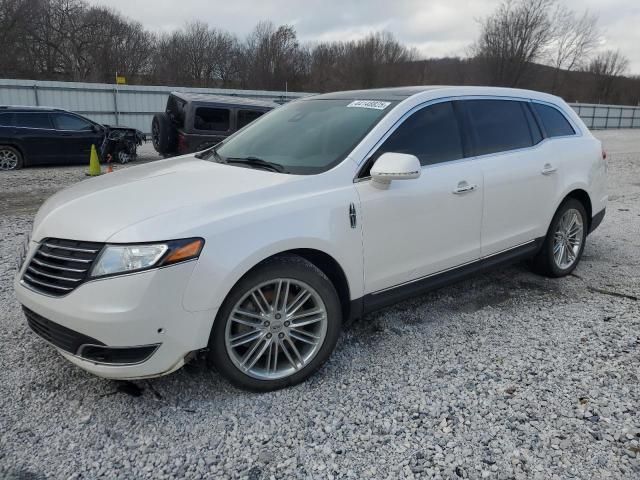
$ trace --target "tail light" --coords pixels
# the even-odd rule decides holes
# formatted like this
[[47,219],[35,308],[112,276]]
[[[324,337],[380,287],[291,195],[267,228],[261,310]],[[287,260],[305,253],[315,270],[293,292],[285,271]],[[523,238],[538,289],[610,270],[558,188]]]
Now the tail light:
[[178,146],[177,144],[178,153],[186,153],[187,149],[187,145],[186,138],[182,133],[179,133],[178,136]]

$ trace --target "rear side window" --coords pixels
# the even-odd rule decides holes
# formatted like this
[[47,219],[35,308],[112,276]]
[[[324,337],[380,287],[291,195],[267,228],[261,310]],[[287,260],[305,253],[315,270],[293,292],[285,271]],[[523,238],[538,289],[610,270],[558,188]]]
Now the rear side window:
[[562,113],[555,108],[550,106],[534,103],[532,105],[541,121],[547,137],[556,137],[576,134],[573,128]]
[[230,127],[230,109],[225,109],[202,107],[198,107],[195,112],[194,128],[199,130],[220,131],[227,131]]
[[264,114],[265,112],[261,111],[245,110],[238,110],[237,128],[240,129],[247,125]]
[[444,102],[426,107],[414,113],[399,126],[384,143],[378,151],[376,157],[385,152],[391,152],[411,154],[416,156],[422,165],[429,165],[459,159],[464,157],[461,134],[452,102]]
[[22,112],[14,113],[14,118],[13,118],[15,126],[20,127],[51,129],[52,125],[48,113],[40,113]]
[[461,103],[465,106],[470,124],[475,150],[475,155],[481,155],[518,149],[533,146],[532,136],[525,112],[525,107],[522,102],[506,100],[468,100]]
[[72,130],[74,131],[91,130],[92,124],[86,120],[79,117],[73,115],[65,114],[59,113],[61,114],[54,114],[54,118],[55,124],[57,129],[62,130]]

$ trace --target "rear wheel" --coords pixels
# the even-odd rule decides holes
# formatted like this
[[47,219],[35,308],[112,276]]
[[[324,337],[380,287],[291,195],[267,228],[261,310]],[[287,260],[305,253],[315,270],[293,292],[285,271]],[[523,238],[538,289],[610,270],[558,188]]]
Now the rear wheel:
[[0,170],[15,170],[19,169],[23,167],[23,158],[20,152],[15,148],[10,146],[0,145]]
[[219,372],[237,386],[256,391],[270,391],[301,382],[315,372],[329,357],[335,346],[341,327],[341,308],[335,288],[327,277],[311,263],[297,256],[284,256],[275,258],[259,266],[242,279],[231,292],[220,309],[211,334],[209,359]]
[[575,268],[579,262],[583,252],[588,228],[588,221],[585,208],[578,200],[570,198],[561,205],[554,216],[545,239],[542,249],[531,262],[532,269],[541,274],[551,277],[560,277],[570,274]]

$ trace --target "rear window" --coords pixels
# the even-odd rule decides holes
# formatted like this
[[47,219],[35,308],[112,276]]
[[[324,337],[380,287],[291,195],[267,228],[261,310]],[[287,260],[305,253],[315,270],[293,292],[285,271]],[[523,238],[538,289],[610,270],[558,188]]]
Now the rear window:
[[469,100],[462,102],[466,109],[471,126],[476,155],[483,155],[533,146],[533,142],[530,129],[522,102],[506,100]]
[[245,110],[238,110],[237,128],[240,129],[247,125],[265,113],[265,112],[261,111]]
[[52,127],[48,113],[30,112],[21,112],[12,114],[14,115],[13,120],[16,127],[40,128],[47,129],[51,129]]
[[170,94],[167,104],[166,111],[173,123],[175,124],[180,128],[184,127],[184,108],[186,101],[180,99]]
[[561,112],[554,108],[549,106],[536,103],[533,103],[533,107],[538,115],[541,121],[547,137],[556,137],[576,134],[573,128]]
[[198,107],[195,111],[194,128],[199,130],[218,131],[227,131],[230,127],[230,110],[226,109],[203,107]]

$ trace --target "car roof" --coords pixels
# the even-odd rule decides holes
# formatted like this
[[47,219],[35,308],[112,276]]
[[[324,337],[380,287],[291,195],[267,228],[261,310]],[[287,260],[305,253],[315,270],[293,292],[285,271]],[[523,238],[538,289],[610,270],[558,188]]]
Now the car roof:
[[241,97],[209,94],[201,94],[181,92],[173,91],[171,95],[186,101],[191,102],[213,103],[237,106],[257,107],[273,109],[279,107],[280,105],[274,102],[253,99]]
[[345,91],[328,93],[305,97],[301,100],[333,99],[338,100],[370,100],[401,101],[418,94],[429,92],[433,92],[435,97],[440,94],[448,96],[488,96],[492,95],[508,97],[535,99],[554,102],[560,99],[552,95],[541,92],[530,90],[498,87],[476,86],[458,86],[436,85],[428,85],[426,86],[414,86]]
[[0,113],[8,111],[13,112],[66,112],[71,113],[66,110],[58,108],[51,107],[31,106],[2,105],[0,105]]

